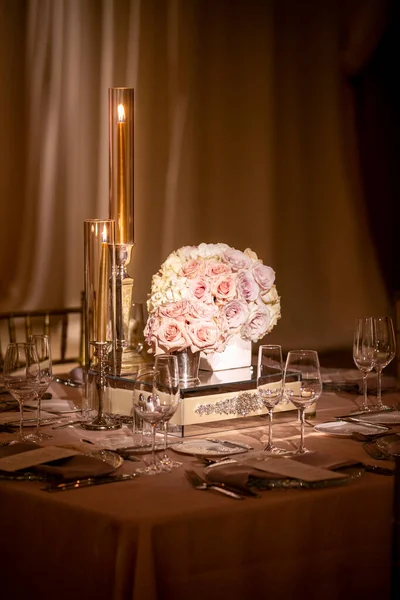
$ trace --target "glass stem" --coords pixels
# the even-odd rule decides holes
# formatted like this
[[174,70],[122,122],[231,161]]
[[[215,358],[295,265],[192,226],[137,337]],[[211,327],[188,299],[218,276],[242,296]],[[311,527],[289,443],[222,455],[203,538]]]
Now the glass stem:
[[273,411],[272,409],[268,409],[269,421],[268,440],[268,446],[266,446],[270,449],[272,446],[272,427],[273,415]]
[[363,404],[362,409],[364,410],[368,410],[368,404],[367,385],[367,378],[368,374],[366,373],[364,374],[363,375]]
[[167,459],[167,455],[168,435],[168,426],[167,422],[164,422],[164,459]]
[[383,370],[379,369],[377,371],[377,403],[378,407],[381,407],[382,405],[381,392],[381,387],[382,371]]
[[299,418],[301,426],[300,433],[300,444],[298,450],[299,453],[303,453],[305,452],[304,439],[305,411],[305,407],[301,407],[303,408],[299,408]]
[[22,441],[23,435],[23,402],[21,401],[19,401],[20,416],[19,431],[19,436]]
[[40,424],[41,406],[41,395],[38,395],[37,402],[37,416],[36,433],[37,437],[41,438],[40,437]]
[[156,455],[155,451],[156,435],[156,423],[155,423],[153,424],[152,425],[152,465],[155,470],[156,467]]

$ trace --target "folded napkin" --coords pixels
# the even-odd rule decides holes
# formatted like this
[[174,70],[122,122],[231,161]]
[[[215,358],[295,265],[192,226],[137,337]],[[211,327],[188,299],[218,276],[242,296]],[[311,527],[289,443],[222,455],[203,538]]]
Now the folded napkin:
[[99,477],[111,474],[115,470],[113,467],[101,460],[91,456],[79,454],[71,457],[55,461],[51,463],[39,465],[33,468],[34,472],[45,475],[49,480],[60,482],[73,480],[90,477]]
[[209,467],[205,470],[205,476],[208,482],[213,483],[222,483],[227,486],[235,488],[239,491],[246,491],[252,487],[262,487],[262,483],[283,478],[279,475],[260,471],[254,468],[240,464],[231,464],[221,465]]
[[[271,489],[277,487],[294,487],[299,486],[299,480],[302,486],[316,486],[329,481],[333,483],[347,477],[345,473],[336,473],[333,469],[355,465],[360,462],[356,459],[339,460],[329,455],[315,452],[291,458],[265,457],[266,461],[248,458],[247,462],[213,465],[206,468],[205,473],[206,478],[209,482],[220,483],[233,487],[239,490],[244,490],[254,487],[260,489]],[[291,480],[292,484],[282,484]]]
[[[36,465],[28,468],[28,472],[34,472],[46,476],[46,478],[59,482],[72,480],[89,477],[101,477],[113,473],[115,469],[111,466],[98,458],[82,454],[78,454],[70,457],[57,460],[44,464]],[[0,448],[0,458],[40,448],[38,444],[31,442],[21,442]]]

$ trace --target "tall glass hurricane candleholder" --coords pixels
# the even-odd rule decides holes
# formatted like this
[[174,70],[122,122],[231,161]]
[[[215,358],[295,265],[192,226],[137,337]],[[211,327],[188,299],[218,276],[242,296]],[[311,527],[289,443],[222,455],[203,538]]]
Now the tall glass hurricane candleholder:
[[85,346],[85,396],[83,404],[83,415],[89,425],[92,414],[97,412],[97,417],[101,417],[101,427],[90,427],[104,429],[112,428],[112,420],[104,415],[105,375],[110,366],[115,360],[114,344],[115,336],[115,307],[116,303],[115,292],[115,222],[111,220],[103,220],[93,219],[84,221],[84,287],[85,295],[84,318]]
[[129,319],[132,302],[133,280],[128,273],[127,269],[131,259],[132,250],[134,242],[134,88],[109,88],[109,131],[110,143],[109,148],[110,182],[109,213],[110,219],[115,220],[116,289],[116,351],[118,371],[123,372],[131,371],[137,359],[136,353],[129,343]]

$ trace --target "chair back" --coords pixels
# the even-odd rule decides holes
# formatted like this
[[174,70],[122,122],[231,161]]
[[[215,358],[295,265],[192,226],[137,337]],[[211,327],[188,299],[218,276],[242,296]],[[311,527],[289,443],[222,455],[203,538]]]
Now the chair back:
[[51,341],[53,364],[77,363],[82,364],[84,347],[83,340],[83,305],[73,307],[56,309],[25,311],[13,311],[0,313],[0,372],[3,367],[5,349],[8,343],[26,341],[29,335],[36,334],[48,335]]
[[391,600],[399,600],[400,596],[400,456],[395,456],[395,463],[394,493],[393,502],[393,525],[392,556],[392,570],[391,593]]

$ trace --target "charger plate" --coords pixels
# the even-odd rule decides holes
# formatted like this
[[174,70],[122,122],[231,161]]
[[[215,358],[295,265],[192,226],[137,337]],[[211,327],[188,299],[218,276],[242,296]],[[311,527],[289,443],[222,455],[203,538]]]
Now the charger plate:
[[247,449],[240,447],[236,447],[224,445],[222,442],[214,442],[203,439],[197,440],[187,440],[173,444],[169,447],[175,451],[182,454],[186,454],[194,456],[207,457],[211,458],[216,457],[228,456],[237,454],[247,452]]
[[337,421],[322,423],[314,427],[314,430],[318,432],[337,437],[351,437],[354,432],[362,433],[366,435],[382,433],[382,427],[371,424],[337,420]]

